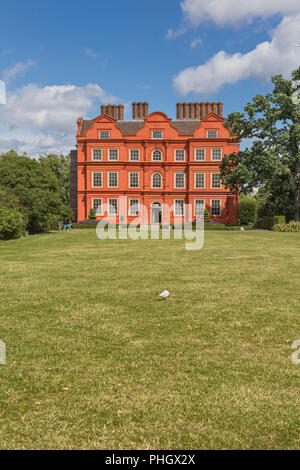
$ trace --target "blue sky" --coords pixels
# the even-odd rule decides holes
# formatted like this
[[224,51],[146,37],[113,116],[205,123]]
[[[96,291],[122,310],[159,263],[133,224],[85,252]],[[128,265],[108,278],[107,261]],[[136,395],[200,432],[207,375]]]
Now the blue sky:
[[32,0],[22,1],[12,0],[1,6],[0,29],[1,33],[0,60],[0,78],[7,83],[7,105],[0,105],[0,152],[13,148],[35,154],[51,151],[66,151],[74,145],[75,124],[77,116],[94,117],[99,113],[101,103],[113,102],[126,104],[126,118],[131,119],[130,102],[135,101],[149,101],[150,111],[160,110],[175,119],[176,101],[223,101],[225,114],[242,110],[244,104],[256,94],[270,90],[270,76],[280,72],[288,76],[291,71],[300,65],[300,49],[292,45],[300,42],[300,3],[294,0],[279,1],[275,0],[240,0],[239,6],[232,0],[101,0],[85,2],[74,0]]

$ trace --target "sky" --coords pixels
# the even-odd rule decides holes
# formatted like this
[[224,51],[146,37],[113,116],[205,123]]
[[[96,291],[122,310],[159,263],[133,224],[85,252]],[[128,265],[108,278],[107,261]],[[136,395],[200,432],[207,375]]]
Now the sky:
[[11,0],[0,7],[0,78],[6,85],[6,104],[0,104],[0,153],[13,149],[21,153],[26,152],[32,157],[50,152],[67,153],[75,146],[76,122],[78,117],[93,118],[99,115],[101,104],[116,103],[125,105],[125,119],[131,119],[131,102],[136,101],[149,101],[149,112],[162,111],[172,118],[176,118],[176,101],[223,101],[225,116],[234,111],[242,111],[245,104],[257,94],[272,91],[271,76],[281,73],[289,79],[291,71],[300,66],[300,47],[294,46],[300,43],[300,0],[146,0],[90,0],[86,2],[75,0]]

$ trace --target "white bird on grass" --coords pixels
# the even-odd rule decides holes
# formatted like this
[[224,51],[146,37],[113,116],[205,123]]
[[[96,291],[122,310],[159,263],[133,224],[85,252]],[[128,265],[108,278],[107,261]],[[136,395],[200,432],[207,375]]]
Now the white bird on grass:
[[158,295],[163,299],[166,299],[169,295],[169,291],[167,289],[165,290]]

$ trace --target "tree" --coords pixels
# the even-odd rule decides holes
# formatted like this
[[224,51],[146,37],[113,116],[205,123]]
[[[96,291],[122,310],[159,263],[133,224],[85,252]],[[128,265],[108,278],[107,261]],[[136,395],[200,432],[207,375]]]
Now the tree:
[[[220,165],[221,179],[226,188],[230,188],[232,193],[241,192],[245,194],[251,193],[254,187],[260,188],[258,197],[260,201],[259,208],[260,216],[264,207],[268,215],[285,214],[289,220],[293,218],[300,221],[300,153],[299,149],[300,135],[300,111],[294,97],[293,83],[300,79],[300,67],[292,73],[292,80],[285,79],[280,75],[272,77],[273,91],[264,95],[258,94],[244,108],[244,113],[235,112],[230,114],[224,124],[238,140],[249,139],[253,141],[252,146],[243,151],[226,155]],[[260,193],[264,196],[260,199]]]
[[50,169],[36,160],[24,155],[20,157],[14,150],[0,156],[0,186],[11,195],[18,198],[21,205],[25,210],[28,216],[28,221],[27,228],[32,231],[37,231],[43,229],[53,228],[61,219],[71,214],[70,209],[62,202],[60,190],[57,179]]
[[25,231],[25,226],[23,218],[21,213],[17,209],[13,208],[6,207],[1,205],[0,208],[0,239],[4,239],[19,238]]
[[88,219],[91,220],[95,220],[97,218],[96,215],[95,211],[92,207],[89,212]]
[[48,154],[39,157],[40,163],[51,170],[57,179],[60,190],[61,195],[61,199],[64,204],[69,205],[69,188],[70,166],[70,155],[56,154]]
[[207,208],[205,208],[204,213],[204,222],[210,222],[211,219],[210,216],[209,212]]

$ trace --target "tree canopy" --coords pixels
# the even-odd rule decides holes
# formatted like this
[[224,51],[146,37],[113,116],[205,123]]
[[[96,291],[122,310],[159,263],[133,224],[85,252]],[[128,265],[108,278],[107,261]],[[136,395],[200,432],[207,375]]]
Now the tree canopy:
[[279,75],[272,77],[273,91],[264,95],[260,94],[255,96],[244,108],[244,113],[235,112],[230,114],[224,124],[238,140],[245,139],[250,139],[252,145],[242,151],[226,155],[220,165],[222,183],[233,192],[251,193],[254,188],[259,188],[258,198],[261,205],[260,210],[266,215],[286,215],[288,219],[300,220],[300,153],[299,149],[300,137],[300,109],[295,98],[295,90],[292,85],[300,79],[300,67],[292,73],[292,80],[288,80]]

